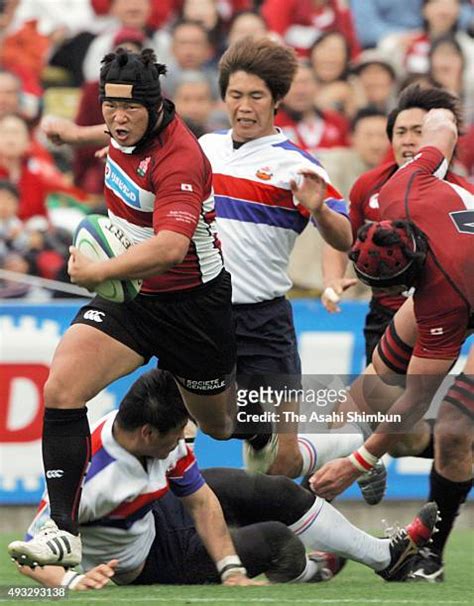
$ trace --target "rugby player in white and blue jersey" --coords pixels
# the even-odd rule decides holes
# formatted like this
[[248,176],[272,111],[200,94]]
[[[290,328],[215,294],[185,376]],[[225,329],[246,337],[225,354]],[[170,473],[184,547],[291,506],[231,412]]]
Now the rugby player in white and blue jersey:
[[[62,562],[70,546],[64,535],[58,537],[49,518],[49,505],[47,497],[42,500],[24,542],[15,542],[9,545],[10,554],[17,559],[22,573],[48,586],[63,586],[78,590],[101,588],[112,576],[118,584],[186,584],[223,583],[227,585],[249,584],[249,578],[264,573],[273,582],[316,582],[329,579],[342,568],[343,558],[351,558],[370,567],[387,580],[403,579],[405,563],[431,535],[436,517],[436,506],[430,504],[422,509],[413,523],[390,540],[375,538],[354,527],[328,503],[283,477],[250,475],[241,470],[217,468],[200,472],[195,457],[183,441],[183,432],[188,416],[173,378],[169,372],[155,370],[141,376],[127,393],[119,408],[98,421],[92,432],[92,461],[86,477],[79,513],[79,524],[83,545],[82,559],[83,573],[67,571],[61,566],[30,567],[23,565],[32,537],[41,534],[47,556]],[[333,552],[338,555],[314,553],[306,557],[305,547]],[[229,533],[226,523],[236,528]],[[30,555],[30,563],[36,555],[35,549]]]
[[[274,117],[283,98],[288,91],[297,68],[296,58],[292,50],[272,40],[246,38],[229,47],[219,63],[219,82],[221,95],[226,104],[232,128],[227,131],[207,134],[200,138],[201,145],[212,166],[218,231],[226,267],[232,275],[234,317],[236,322],[237,372],[240,387],[262,387],[301,389],[301,369],[290,303],[285,297],[292,284],[287,269],[290,255],[296,239],[310,221],[314,223],[326,243],[338,251],[347,251],[353,241],[345,203],[341,195],[331,184],[328,174],[316,159],[292,143],[274,124]],[[290,423],[276,424],[280,435],[271,437],[271,425],[267,422],[267,430],[259,442],[246,445],[246,458],[249,469],[297,477],[313,470],[306,442],[298,444],[296,438],[297,428]],[[259,412],[261,405],[248,402],[246,412]],[[296,403],[289,401],[278,409],[296,410]],[[338,437],[341,444],[349,434],[341,433]]]

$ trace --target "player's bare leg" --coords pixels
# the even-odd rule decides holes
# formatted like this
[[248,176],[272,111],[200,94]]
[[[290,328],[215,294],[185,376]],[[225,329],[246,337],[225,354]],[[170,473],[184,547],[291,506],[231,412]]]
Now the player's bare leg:
[[34,564],[47,565],[73,566],[81,562],[81,546],[77,531],[77,516],[83,479],[89,463],[91,453],[90,432],[86,414],[85,403],[116,379],[129,373],[143,364],[144,359],[126,346],[93,327],[77,323],[68,329],[55,352],[49,377],[45,387],[45,413],[42,444],[44,465],[51,512],[51,517],[35,538],[28,542],[16,541],[9,546],[10,553],[18,562],[28,565]]
[[[278,436],[278,446],[275,460],[268,469],[267,473],[271,475],[283,475],[292,478],[300,477],[303,461],[298,443],[298,426],[297,417],[299,410],[299,403],[295,400],[282,403],[279,407],[280,420],[275,424],[274,431]],[[285,412],[295,414],[290,414],[284,415]],[[285,421],[285,418],[292,420]]]

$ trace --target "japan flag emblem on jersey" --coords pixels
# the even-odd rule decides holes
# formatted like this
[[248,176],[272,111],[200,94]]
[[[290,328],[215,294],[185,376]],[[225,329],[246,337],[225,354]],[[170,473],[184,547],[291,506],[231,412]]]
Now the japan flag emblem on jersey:
[[193,190],[193,188],[191,184],[186,183],[182,183],[181,186],[181,191],[187,191],[192,192]]

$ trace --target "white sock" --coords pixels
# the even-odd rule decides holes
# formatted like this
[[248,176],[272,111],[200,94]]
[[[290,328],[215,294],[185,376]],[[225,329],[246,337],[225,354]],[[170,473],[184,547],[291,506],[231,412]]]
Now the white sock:
[[389,540],[375,538],[354,526],[339,512],[329,503],[316,496],[314,504],[300,519],[289,527],[299,538],[307,548],[334,553],[343,557],[360,562],[375,570],[382,570],[388,566],[390,562]]
[[[300,475],[306,476],[313,473],[320,468],[327,462],[337,458],[347,456],[364,444],[364,439],[361,432],[356,426],[347,424],[333,432],[318,434],[298,434],[298,441],[299,448],[303,461],[302,469]],[[350,429],[353,433],[347,433]]]
[[301,574],[296,578],[289,581],[291,583],[302,583],[310,581],[318,571],[318,564],[314,561],[306,557],[306,564],[305,568]]

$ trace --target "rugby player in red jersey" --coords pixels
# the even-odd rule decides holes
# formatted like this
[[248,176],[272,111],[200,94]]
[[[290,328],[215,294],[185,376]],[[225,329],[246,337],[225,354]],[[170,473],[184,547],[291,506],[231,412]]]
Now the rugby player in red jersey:
[[[53,526],[30,543],[30,551],[48,564],[74,566],[81,561],[81,543],[78,534],[77,516],[83,479],[90,460],[91,444],[85,404],[109,384],[146,363],[153,356],[158,357],[160,367],[169,370],[176,379],[188,410],[206,433],[218,439],[227,439],[233,434],[236,411],[234,371],[236,354],[231,299],[230,275],[225,271],[216,230],[211,167],[195,138],[175,113],[173,104],[161,96],[160,77],[167,69],[157,63],[153,51],[147,49],[138,54],[119,50],[104,57],[100,79],[100,96],[107,133],[102,126],[85,128],[87,135],[95,134],[97,142],[110,145],[105,171],[105,198],[110,218],[134,244],[123,255],[100,262],[91,261],[72,246],[68,269],[72,281],[93,291],[96,285],[108,279],[144,279],[141,291],[132,302],[118,304],[96,297],[79,311],[56,350],[45,390],[45,410],[43,436],[43,458]],[[69,136],[52,124],[49,131],[50,138],[77,143],[73,125]],[[240,584],[248,584],[250,580],[243,575]]]
[[[457,142],[459,115],[457,100],[446,92],[444,109],[433,109],[424,116],[420,149],[411,161],[397,171],[380,192],[379,203],[383,221],[364,227],[351,254],[358,277],[371,286],[387,288],[416,286],[413,302],[407,301],[397,313],[391,330],[387,330],[372,358],[379,377],[398,369],[399,375],[408,363],[405,390],[390,409],[390,413],[402,415],[401,429],[407,429],[413,426],[427,410],[434,394],[456,360],[471,326],[474,303],[473,223],[474,217],[474,187],[465,181],[453,183],[444,179]],[[472,485],[472,448],[474,405],[474,355],[471,349],[464,373],[458,376],[445,397],[437,420],[435,462],[431,476],[431,496],[438,503],[443,521],[430,553],[423,560],[413,563],[412,577],[435,581],[443,580],[442,552],[456,516]],[[316,493],[332,498],[350,484],[362,471],[366,472],[400,437],[388,423],[383,423],[350,458],[330,462],[312,477],[311,484]]]

